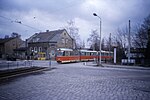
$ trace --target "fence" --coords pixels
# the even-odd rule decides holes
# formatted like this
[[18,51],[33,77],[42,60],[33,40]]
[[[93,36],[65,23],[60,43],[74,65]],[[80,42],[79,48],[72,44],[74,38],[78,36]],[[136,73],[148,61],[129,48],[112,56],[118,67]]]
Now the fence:
[[42,61],[36,60],[38,61],[34,60],[21,60],[19,61],[0,61],[0,70],[14,69],[18,68],[29,67],[37,66],[38,67],[47,67],[51,66],[51,61]]

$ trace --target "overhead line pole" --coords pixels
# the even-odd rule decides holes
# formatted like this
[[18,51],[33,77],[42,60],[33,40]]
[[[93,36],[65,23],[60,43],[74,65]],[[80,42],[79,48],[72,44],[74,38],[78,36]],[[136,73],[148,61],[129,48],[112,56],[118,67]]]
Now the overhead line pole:
[[130,36],[130,28],[131,30],[130,23],[130,19],[129,21],[129,28],[128,41],[128,65],[130,62],[130,53],[131,43],[130,39],[131,41]]

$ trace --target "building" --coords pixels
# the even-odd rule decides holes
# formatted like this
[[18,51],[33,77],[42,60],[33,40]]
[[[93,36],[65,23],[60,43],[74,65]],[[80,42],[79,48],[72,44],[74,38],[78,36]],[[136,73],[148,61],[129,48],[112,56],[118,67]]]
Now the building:
[[15,49],[19,48],[22,43],[22,41],[20,37],[21,36],[16,36],[18,37],[12,37],[8,38],[0,39],[0,59],[9,59],[16,58],[16,56],[14,52],[14,48]]
[[14,49],[15,54],[17,59],[19,59],[23,60],[27,59],[27,48],[26,41],[23,41],[19,48]]
[[48,30],[45,32],[36,33],[28,39],[28,57],[29,55],[31,59],[50,59],[50,58],[54,59],[55,57],[57,48],[73,48],[74,43],[72,38],[70,36],[65,29],[61,29],[63,30],[58,30],[50,31]]

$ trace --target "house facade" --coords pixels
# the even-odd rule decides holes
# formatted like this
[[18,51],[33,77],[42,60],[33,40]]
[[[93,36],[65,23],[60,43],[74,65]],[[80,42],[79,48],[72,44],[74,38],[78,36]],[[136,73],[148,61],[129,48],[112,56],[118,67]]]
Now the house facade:
[[21,36],[16,36],[18,37],[14,37],[8,38],[0,39],[0,59],[5,59],[17,57],[16,56],[14,52],[14,48],[15,49],[19,48],[22,42],[21,38],[19,37]]
[[30,59],[40,59],[38,60],[50,59],[50,58],[54,59],[56,55],[56,52],[57,48],[73,48],[73,40],[70,36],[65,29],[61,29],[63,30],[58,30],[50,31],[48,30],[45,32],[36,33],[28,39],[28,56],[30,56]]

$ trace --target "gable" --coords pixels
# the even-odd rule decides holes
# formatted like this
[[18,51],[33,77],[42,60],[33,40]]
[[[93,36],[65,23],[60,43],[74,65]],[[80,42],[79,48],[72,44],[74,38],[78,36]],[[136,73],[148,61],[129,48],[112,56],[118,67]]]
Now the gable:
[[62,37],[67,38],[72,40],[73,39],[68,33],[66,30],[64,30],[61,35]]
[[48,31],[39,33],[31,39],[30,43],[32,42],[36,43],[34,42],[55,42],[59,41],[62,37],[66,37],[72,39],[68,33],[65,29],[60,30]]

